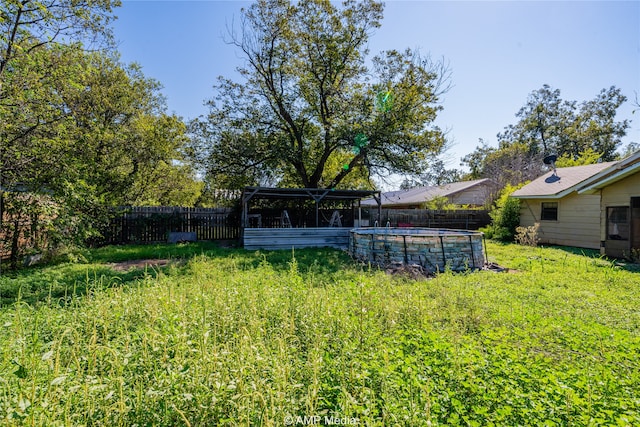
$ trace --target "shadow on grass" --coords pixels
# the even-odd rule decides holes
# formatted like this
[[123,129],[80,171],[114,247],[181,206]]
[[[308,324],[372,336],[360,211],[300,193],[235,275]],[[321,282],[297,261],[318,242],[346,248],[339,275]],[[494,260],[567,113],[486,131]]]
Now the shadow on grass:
[[583,256],[595,259],[599,259],[611,266],[618,267],[631,272],[640,272],[640,264],[632,262],[628,260],[619,258],[613,258],[600,254],[599,250],[593,249],[589,249],[566,246],[547,246],[576,255]]
[[317,272],[335,273],[346,266],[352,265],[350,258],[344,251],[330,248],[310,248],[290,250],[259,250],[251,251],[243,249],[237,242],[232,243],[202,242],[175,245],[167,244],[119,246],[111,246],[97,249],[91,252],[91,262],[96,263],[110,263],[146,259],[163,259],[187,261],[195,256],[204,256],[211,259],[233,259],[235,265],[243,269],[252,269],[258,267],[262,262],[266,261],[277,271],[289,270],[291,261],[295,257],[299,271],[303,273],[309,270]]
[[[255,269],[265,260],[277,271],[289,270],[294,256],[300,273],[333,274],[348,266],[353,265],[347,254],[339,250],[327,248],[316,248],[275,251],[247,251],[226,243],[222,245],[216,242],[198,242],[187,244],[172,244],[111,246],[91,250],[86,253],[87,263],[76,263],[52,264],[22,269],[0,276],[0,307],[10,305],[18,301],[33,305],[43,303],[65,305],[74,299],[96,290],[131,285],[148,275],[152,280],[161,273],[185,274],[183,266],[191,259],[197,256],[204,256],[211,259],[233,259],[237,266],[244,269]],[[121,271],[112,265],[135,260],[169,260],[173,262],[169,266],[156,267],[134,268]]]
[[229,248],[223,248],[219,243],[202,241],[193,243],[181,244],[128,245],[110,246],[95,249],[90,252],[90,261],[94,263],[114,263],[134,260],[147,259],[189,259],[195,256],[204,254],[208,256],[222,256]]
[[[541,249],[552,249],[567,256],[571,255],[589,259],[592,261],[592,265],[604,268],[609,268],[614,267],[623,269],[632,272],[640,272],[640,264],[631,262],[627,260],[621,259],[611,258],[601,254],[598,249],[591,249],[568,246],[554,245],[545,245],[537,247]],[[512,243],[508,243],[491,241],[491,246],[488,252],[489,257],[493,255],[491,249],[503,252],[500,254],[504,257],[506,256],[513,260],[518,252],[515,248],[519,248],[525,251],[525,247]],[[555,259],[545,258],[545,261],[549,261],[553,262]],[[554,261],[562,261],[559,258]],[[536,248],[527,247],[532,250]]]
[[575,255],[589,257],[587,258],[601,259],[608,260],[605,258],[600,254],[598,250],[594,249],[590,249],[574,247],[569,246],[549,245],[544,245],[544,247],[556,249]]
[[27,269],[14,272],[9,275],[0,277],[0,307],[13,304],[18,301],[25,302],[32,305],[42,302],[53,304],[66,305],[75,298],[86,295],[89,291],[125,285],[131,283],[147,275],[155,277],[160,270],[148,268],[144,270],[136,269],[123,272],[118,272],[106,265],[88,264],[65,264],[61,265]]
[[87,251],[82,254],[86,259],[87,263],[54,263],[26,268],[15,271],[5,272],[0,277],[0,307],[12,304],[19,301],[31,304],[44,303],[66,305],[72,300],[95,290],[130,285],[147,276],[154,278],[161,272],[177,268],[185,262],[178,262],[168,266],[158,267],[147,266],[136,268],[117,269],[113,264],[134,260],[158,260],[185,261],[197,255],[222,256],[225,250],[214,242],[200,242],[191,244],[164,244],[152,245],[110,246]]

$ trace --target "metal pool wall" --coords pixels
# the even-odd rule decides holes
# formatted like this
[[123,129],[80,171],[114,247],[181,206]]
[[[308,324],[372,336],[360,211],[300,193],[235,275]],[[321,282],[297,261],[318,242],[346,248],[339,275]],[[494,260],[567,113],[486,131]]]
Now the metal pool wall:
[[470,269],[480,269],[485,265],[484,241],[482,232],[455,230],[420,228],[361,228],[350,230],[349,252],[352,257],[358,260],[385,267],[394,263],[401,263],[407,265],[421,265],[427,272],[434,273],[444,271],[448,268],[454,271],[462,271]]

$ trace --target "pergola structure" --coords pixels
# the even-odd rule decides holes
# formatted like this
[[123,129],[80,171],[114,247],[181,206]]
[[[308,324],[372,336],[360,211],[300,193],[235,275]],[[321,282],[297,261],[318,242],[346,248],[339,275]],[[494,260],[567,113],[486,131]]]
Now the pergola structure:
[[381,202],[380,191],[364,190],[345,190],[313,188],[280,188],[258,187],[245,187],[242,196],[242,228],[248,227],[249,204],[253,200],[263,199],[282,200],[310,200],[314,201],[315,207],[315,227],[319,227],[319,206],[322,201],[349,201],[353,202],[357,201],[359,206],[361,200],[365,198],[373,197],[378,206],[378,217],[381,217]]

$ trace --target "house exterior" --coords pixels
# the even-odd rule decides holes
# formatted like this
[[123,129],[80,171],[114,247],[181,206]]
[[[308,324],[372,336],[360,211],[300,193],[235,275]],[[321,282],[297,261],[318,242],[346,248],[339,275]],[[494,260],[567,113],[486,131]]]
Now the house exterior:
[[521,200],[520,226],[532,226],[536,223],[540,224],[538,231],[540,243],[562,245],[596,249],[600,248],[600,200],[599,195],[583,195],[578,193],[582,183],[611,166],[616,162],[609,162],[590,165],[563,168],[559,168],[555,171],[550,171],[510,195]]
[[[438,197],[446,197],[449,201],[449,203],[457,205],[483,206],[491,194],[492,188],[490,179],[479,179],[481,180],[465,181],[452,183],[436,186],[417,187],[412,189],[387,192],[381,194],[381,204],[382,208],[406,209],[418,209],[423,208],[423,204]],[[361,202],[361,206],[378,206],[374,199],[368,199]]]
[[600,221],[599,234],[601,253],[614,257],[630,257],[633,249],[640,250],[640,151],[624,159],[587,180],[578,192],[581,197],[599,197],[599,212]]
[[601,253],[614,257],[628,257],[634,248],[640,248],[640,151],[620,161],[565,168],[558,168],[556,172],[550,171],[512,194],[521,201],[520,226],[530,226],[536,223],[540,224],[538,231],[541,243],[572,246],[595,249],[600,249]]

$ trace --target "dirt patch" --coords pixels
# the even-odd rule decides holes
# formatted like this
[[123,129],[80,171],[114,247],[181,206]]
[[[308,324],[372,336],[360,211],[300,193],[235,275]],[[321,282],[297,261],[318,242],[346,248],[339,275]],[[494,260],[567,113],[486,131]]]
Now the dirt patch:
[[416,280],[423,279],[427,277],[434,277],[434,275],[430,273],[420,265],[405,265],[401,263],[394,262],[389,265],[385,270],[387,274],[404,276]]
[[172,261],[168,259],[144,259],[142,260],[130,260],[122,262],[108,264],[113,270],[121,272],[125,272],[130,270],[137,269],[154,268],[168,266]]
[[[427,270],[421,266],[416,264],[406,265],[400,262],[393,262],[385,268],[385,273],[393,275],[402,275],[414,279],[422,279],[426,277],[429,278],[435,277],[436,274]],[[511,274],[520,273],[520,271],[500,266],[494,263],[486,263],[482,269],[483,270],[495,272],[502,272]]]

